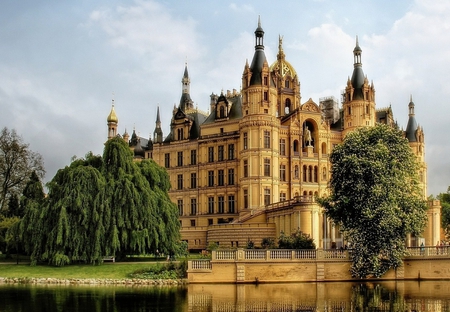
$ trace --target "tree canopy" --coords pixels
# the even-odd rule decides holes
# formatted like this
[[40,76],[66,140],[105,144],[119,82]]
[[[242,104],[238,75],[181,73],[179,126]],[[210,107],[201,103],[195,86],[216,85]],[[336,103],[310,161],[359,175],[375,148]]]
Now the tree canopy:
[[330,195],[319,199],[319,203],[323,206],[328,217],[332,219],[342,230],[352,249],[352,263],[351,272],[353,276],[363,278],[370,276],[380,277],[391,268],[396,268],[401,265],[402,258],[406,255],[405,239],[408,234],[419,236],[426,224],[426,211],[427,207],[419,185],[418,165],[416,157],[399,130],[385,125],[378,125],[374,127],[361,128],[348,134],[342,143],[334,148],[330,156],[331,168]]
[[6,210],[8,206],[9,200],[21,194],[33,171],[40,180],[45,176],[45,171],[42,157],[40,154],[29,149],[29,144],[24,143],[22,138],[17,134],[15,130],[10,130],[6,127],[2,129],[0,136],[0,214],[7,214]]
[[440,200],[442,208],[441,219],[441,223],[443,230],[444,228],[446,238],[449,239],[450,237],[450,188],[449,186],[446,193],[440,193],[436,198]]
[[113,256],[120,258],[130,254],[152,253],[158,250],[165,253],[175,253],[179,243],[179,225],[176,205],[171,202],[167,192],[170,186],[168,173],[152,160],[144,160],[140,162],[134,162],[132,153],[123,139],[116,137],[108,141],[105,145],[103,157],[87,154],[85,159],[75,159],[71,165],[59,170],[48,186],[49,192],[42,205],[36,205],[31,201],[27,206],[21,228],[23,237],[28,240],[26,247],[34,263],[38,261],[46,261],[55,265],[62,265],[75,261],[81,261],[91,263],[100,263],[105,256]]

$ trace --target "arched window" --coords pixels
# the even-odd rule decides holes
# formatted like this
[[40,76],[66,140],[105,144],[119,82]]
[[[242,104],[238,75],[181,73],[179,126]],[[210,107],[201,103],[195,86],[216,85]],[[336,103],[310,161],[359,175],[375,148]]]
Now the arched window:
[[314,180],[313,182],[317,183],[318,175],[318,167],[316,166],[314,166],[314,177],[313,175]]
[[313,170],[312,166],[309,166],[308,169],[309,173],[308,171],[308,182],[312,182],[313,180]]
[[305,164],[303,167],[303,181],[306,182],[307,180],[307,167]]
[[323,142],[322,145],[322,155],[327,155],[327,146],[325,142]]
[[285,114],[289,114],[291,111],[291,102],[289,98],[288,97],[285,101]]
[[299,179],[299,166],[297,165],[295,165],[294,170],[294,179]]
[[326,180],[327,178],[327,172],[326,167],[323,167],[322,172],[322,180]]

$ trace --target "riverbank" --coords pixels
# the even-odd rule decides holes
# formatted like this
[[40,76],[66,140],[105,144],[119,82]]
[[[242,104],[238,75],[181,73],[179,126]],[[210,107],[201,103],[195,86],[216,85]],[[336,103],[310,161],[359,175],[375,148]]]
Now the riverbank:
[[36,278],[22,277],[18,278],[10,277],[0,277],[0,284],[21,284],[44,285],[90,285],[94,286],[97,285],[101,286],[105,285],[112,286],[120,285],[129,286],[176,286],[185,285],[188,283],[187,279],[175,279],[177,280],[169,279],[159,279],[155,280],[145,279],[111,279],[93,278],[87,279],[73,278],[69,279],[49,278]]

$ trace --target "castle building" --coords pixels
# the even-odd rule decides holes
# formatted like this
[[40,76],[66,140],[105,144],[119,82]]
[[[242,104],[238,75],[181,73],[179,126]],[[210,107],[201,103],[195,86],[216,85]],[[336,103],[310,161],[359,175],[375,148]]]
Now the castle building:
[[[170,198],[178,207],[182,239],[187,241],[190,250],[202,250],[212,243],[227,247],[245,247],[250,239],[257,247],[265,237],[277,238],[281,232],[289,234],[298,229],[312,237],[319,248],[340,247],[345,243],[339,232],[313,198],[327,194],[331,165],[328,157],[335,145],[341,143],[346,134],[358,128],[383,123],[396,127],[391,107],[376,109],[374,84],[369,82],[362,69],[362,51],[357,40],[353,52],[354,60],[352,77],[347,80],[339,108],[338,100],[333,97],[320,98],[318,104],[311,99],[302,102],[299,78],[294,68],[286,59],[280,36],[277,59],[269,65],[264,50],[264,32],[259,21],[255,34],[255,50],[251,64],[246,63],[242,77],[242,90],[210,95],[209,114],[195,107],[190,96],[190,80],[186,64],[182,80],[182,91],[179,105],[174,107],[170,127],[170,132],[164,139],[158,107],[153,138],[139,138],[134,130],[130,139],[126,131],[123,136],[133,150],[136,160],[150,158],[167,169],[171,181]],[[409,120],[404,134],[420,162],[420,175],[424,198],[426,198],[426,179],[425,146],[423,129],[416,122],[412,98],[409,104]],[[428,226],[423,235],[426,245],[432,245],[440,239],[440,208],[438,200],[429,204],[428,217]],[[117,135],[118,119],[113,106],[107,119],[108,129],[108,138]],[[419,245],[418,238],[408,237],[407,245]]]

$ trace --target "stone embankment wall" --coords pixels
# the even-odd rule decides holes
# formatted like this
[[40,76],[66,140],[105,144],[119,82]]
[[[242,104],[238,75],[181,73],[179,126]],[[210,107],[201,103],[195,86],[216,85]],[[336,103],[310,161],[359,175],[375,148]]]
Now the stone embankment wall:
[[68,279],[46,278],[8,278],[0,277],[0,284],[23,284],[56,285],[108,285],[112,286],[116,285],[135,286],[147,285],[148,286],[176,286],[188,284],[186,279],[171,280],[167,279],[167,280],[160,279],[156,280],[144,279]]

